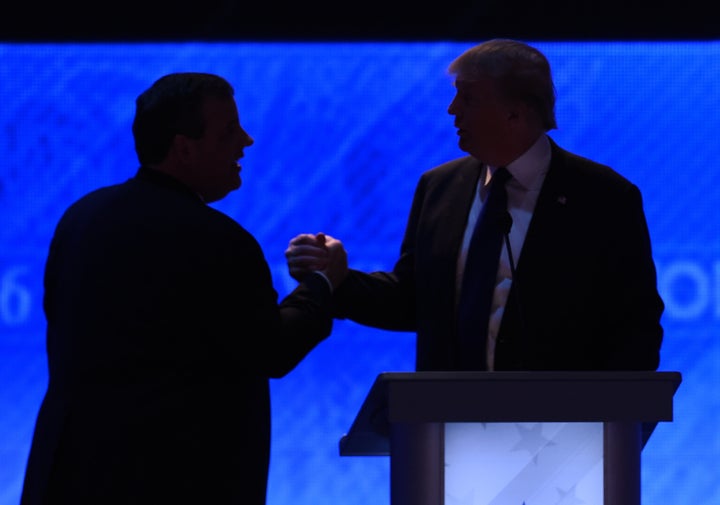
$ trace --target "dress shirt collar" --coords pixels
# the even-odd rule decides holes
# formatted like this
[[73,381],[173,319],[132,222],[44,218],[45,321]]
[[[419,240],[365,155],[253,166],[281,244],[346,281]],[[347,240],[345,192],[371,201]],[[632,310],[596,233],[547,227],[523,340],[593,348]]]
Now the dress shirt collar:
[[[531,190],[538,189],[544,178],[549,168],[551,155],[551,148],[550,143],[546,134],[542,134],[528,150],[519,157],[506,166],[513,178],[510,184],[518,184],[523,187],[526,191]],[[490,171],[494,173],[494,167],[490,167]]]

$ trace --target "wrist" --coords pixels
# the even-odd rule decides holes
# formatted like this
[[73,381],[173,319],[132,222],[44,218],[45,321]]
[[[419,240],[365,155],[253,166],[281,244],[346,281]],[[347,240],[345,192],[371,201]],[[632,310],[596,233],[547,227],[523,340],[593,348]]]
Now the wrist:
[[328,286],[331,293],[333,292],[334,288],[332,282],[331,282],[329,277],[324,272],[317,270],[311,272],[320,275],[326,282]]

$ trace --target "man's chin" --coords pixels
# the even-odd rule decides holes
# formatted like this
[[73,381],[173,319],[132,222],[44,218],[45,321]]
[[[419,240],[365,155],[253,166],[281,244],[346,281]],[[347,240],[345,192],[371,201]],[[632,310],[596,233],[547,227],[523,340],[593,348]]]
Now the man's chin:
[[461,136],[458,140],[458,146],[462,151],[467,152],[469,153],[471,144],[470,141],[462,137]]
[[216,202],[225,198],[230,193],[239,189],[243,182],[239,181],[235,184],[231,185],[227,185],[224,191],[218,191],[211,195],[206,195],[205,200],[206,203]]

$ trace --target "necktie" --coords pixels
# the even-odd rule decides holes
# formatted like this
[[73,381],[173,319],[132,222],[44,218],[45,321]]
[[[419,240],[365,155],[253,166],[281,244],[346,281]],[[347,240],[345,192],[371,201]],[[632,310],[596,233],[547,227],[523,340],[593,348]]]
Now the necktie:
[[476,223],[467,253],[458,308],[458,336],[459,342],[458,363],[462,370],[487,370],[486,350],[488,325],[493,294],[496,283],[498,262],[503,239],[507,213],[507,193],[504,185],[511,176],[505,167],[499,167],[493,175],[490,183],[488,196]]

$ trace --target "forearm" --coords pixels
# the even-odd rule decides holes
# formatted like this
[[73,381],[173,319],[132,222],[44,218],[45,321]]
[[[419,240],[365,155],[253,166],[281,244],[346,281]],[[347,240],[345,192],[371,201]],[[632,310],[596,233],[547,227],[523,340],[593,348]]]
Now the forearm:
[[386,272],[366,273],[351,269],[345,280],[338,286],[333,295],[333,316],[342,319],[349,319],[360,324],[377,328],[396,331],[416,331],[416,320],[414,287],[399,281],[394,274]]

